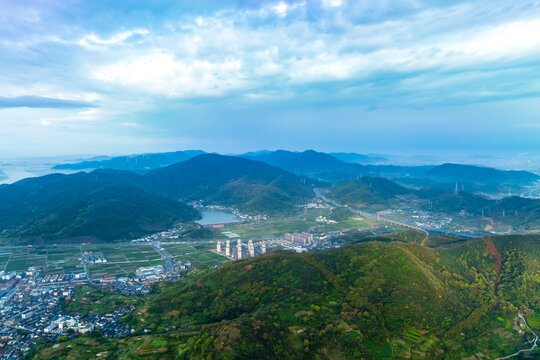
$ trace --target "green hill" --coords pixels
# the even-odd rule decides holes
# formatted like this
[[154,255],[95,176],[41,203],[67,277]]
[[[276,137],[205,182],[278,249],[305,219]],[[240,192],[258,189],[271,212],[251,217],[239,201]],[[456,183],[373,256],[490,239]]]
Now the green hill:
[[108,241],[128,239],[167,229],[177,223],[197,219],[198,213],[194,209],[176,201],[152,194],[136,184],[143,183],[143,179],[129,172],[101,171],[90,173],[79,173],[71,175],[55,174],[37,178],[29,178],[10,185],[0,187],[0,233],[3,238],[15,238],[19,241],[30,241],[35,242],[83,237],[89,237],[99,240]]
[[[140,299],[136,309],[122,320],[136,329],[136,334],[122,339],[78,338],[54,348],[46,344],[36,349],[35,359],[68,358],[88,359],[100,352],[111,359],[256,359],[407,359],[454,359],[482,357],[493,358],[511,353],[524,346],[522,341],[531,335],[519,336],[516,315],[517,309],[540,310],[537,260],[540,255],[540,237],[522,236],[494,238],[494,243],[501,252],[500,284],[495,270],[498,260],[486,252],[487,240],[477,239],[455,245],[432,249],[419,245],[406,243],[398,236],[399,242],[381,242],[358,239],[361,243],[323,252],[302,254],[275,253],[230,264],[173,284],[161,284],[149,295]],[[75,301],[65,304],[72,311],[79,309]],[[151,335],[144,335],[144,329],[151,330]]]
[[540,200],[514,196],[503,198],[499,200],[489,199],[483,196],[461,191],[457,192],[430,187],[423,188],[416,190],[405,188],[389,180],[381,178],[362,177],[354,181],[334,183],[323,190],[329,198],[343,205],[347,205],[368,211],[379,211],[385,209],[394,209],[405,208],[423,210],[455,216],[459,214],[465,214],[472,220],[482,218],[488,218],[501,223],[511,225],[517,230],[535,230],[540,224]]
[[208,154],[195,157],[187,161],[164,167],[141,175],[128,171],[102,169],[87,173],[83,172],[71,175],[56,174],[23,180],[11,185],[0,186],[0,236],[5,239],[35,242],[87,237],[105,241],[128,239],[163,230],[179,222],[193,221],[199,213],[177,200],[182,199],[187,201],[202,200],[207,203],[238,207],[243,211],[256,213],[261,212],[270,214],[294,211],[295,205],[305,202],[313,197],[313,191],[295,175],[263,163],[235,157]]
[[237,157],[209,154],[198,156],[187,161],[149,172],[144,177],[153,188],[172,198],[181,198],[187,201],[202,200],[208,203],[214,203],[241,208],[243,211],[272,213],[292,210],[296,204],[308,201],[313,195],[313,191],[296,176],[286,171],[268,165],[264,163]]
[[354,181],[335,183],[330,186],[327,190],[331,199],[343,204],[370,211],[376,211],[384,209],[396,207],[404,202],[403,196],[407,195],[411,195],[413,191],[403,187],[389,180],[382,178],[362,177]]

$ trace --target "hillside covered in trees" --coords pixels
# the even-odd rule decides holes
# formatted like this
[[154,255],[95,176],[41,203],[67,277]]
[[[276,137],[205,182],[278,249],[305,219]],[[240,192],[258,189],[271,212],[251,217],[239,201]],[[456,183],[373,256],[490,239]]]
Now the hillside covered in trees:
[[[417,236],[410,234],[371,238],[348,238],[355,243],[338,249],[302,254],[279,252],[230,264],[172,284],[160,284],[147,296],[138,301],[135,309],[122,320],[134,329],[134,335],[120,339],[107,339],[99,337],[80,337],[53,348],[51,344],[43,344],[34,349],[31,357],[35,359],[71,358],[88,359],[100,353],[110,359],[158,359],[165,358],[188,359],[407,359],[430,359],[495,358],[525,347],[524,341],[533,337],[530,332],[522,332],[518,312],[528,317],[530,326],[540,326],[533,311],[540,311],[540,236],[514,236],[479,239],[462,242],[452,237],[435,237],[426,242],[429,247],[417,244]],[[78,311],[77,301],[65,304],[70,311]],[[83,311],[90,312],[86,301]]]

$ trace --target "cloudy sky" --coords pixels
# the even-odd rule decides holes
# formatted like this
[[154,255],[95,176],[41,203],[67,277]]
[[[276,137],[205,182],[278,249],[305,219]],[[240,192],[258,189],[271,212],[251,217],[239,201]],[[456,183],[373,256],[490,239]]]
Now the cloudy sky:
[[243,0],[137,1],[58,1],[0,0],[0,154],[5,157],[34,155],[128,153],[190,149],[229,152],[284,148],[294,150],[312,148],[323,151],[346,151],[399,154],[487,154],[540,153],[540,1],[315,0],[267,1]]

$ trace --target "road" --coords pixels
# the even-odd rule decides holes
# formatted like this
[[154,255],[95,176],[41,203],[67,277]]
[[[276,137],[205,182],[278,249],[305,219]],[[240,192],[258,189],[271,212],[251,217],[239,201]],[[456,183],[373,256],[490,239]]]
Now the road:
[[[415,224],[403,221],[398,221],[386,218],[379,215],[360,210],[349,206],[348,208],[355,213],[359,214],[367,218],[380,221],[388,222],[392,224],[405,227],[414,229],[420,231],[429,236],[429,231],[433,231],[452,235],[460,237],[464,237],[473,238],[479,237],[487,235],[491,235],[490,233],[476,232],[465,233],[452,230],[445,229],[439,228],[434,229],[426,227],[419,226]],[[315,188],[314,190],[316,197],[331,205],[338,207],[344,206],[333,200],[329,199],[321,193],[319,189]]]
[[164,269],[166,274],[171,274],[175,273],[174,265],[174,261],[171,255],[162,247],[161,243],[157,242],[152,242],[151,245],[162,257],[165,263],[165,265]]
[[526,326],[532,333],[535,337],[531,344],[533,344],[531,348],[519,350],[519,351],[513,354],[503,357],[496,358],[495,360],[500,360],[509,359],[518,355],[525,352],[532,352],[538,345],[539,336],[530,328],[525,318],[522,314],[517,315],[523,320]]

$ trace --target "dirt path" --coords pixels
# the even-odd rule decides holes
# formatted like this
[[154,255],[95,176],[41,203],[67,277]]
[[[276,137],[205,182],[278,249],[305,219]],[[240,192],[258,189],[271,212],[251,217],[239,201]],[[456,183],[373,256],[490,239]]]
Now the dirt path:
[[493,271],[497,274],[497,277],[494,286],[495,294],[496,292],[501,280],[500,274],[502,265],[502,257],[492,240],[491,236],[487,236],[483,238],[485,245],[485,253],[494,257],[496,261]]

